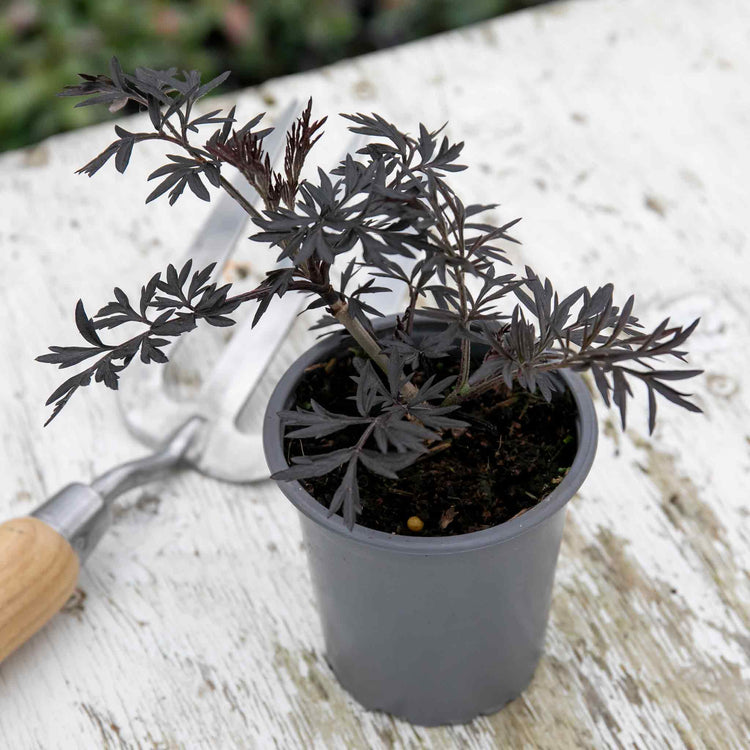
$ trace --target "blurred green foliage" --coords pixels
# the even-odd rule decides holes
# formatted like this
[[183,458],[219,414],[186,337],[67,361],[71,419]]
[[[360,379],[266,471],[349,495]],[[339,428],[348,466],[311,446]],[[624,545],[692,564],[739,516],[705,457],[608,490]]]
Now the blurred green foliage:
[[464,25],[538,3],[545,0],[244,0],[9,0],[0,11],[0,150],[24,146],[60,131],[82,126],[103,118],[99,107],[73,109],[69,100],[55,98],[64,85],[75,82],[78,72],[96,73],[107,72],[110,57],[117,54],[126,70],[138,67],[199,69],[207,79],[228,69],[234,72],[228,83],[236,87],[251,85],[272,77],[314,67],[340,59]]

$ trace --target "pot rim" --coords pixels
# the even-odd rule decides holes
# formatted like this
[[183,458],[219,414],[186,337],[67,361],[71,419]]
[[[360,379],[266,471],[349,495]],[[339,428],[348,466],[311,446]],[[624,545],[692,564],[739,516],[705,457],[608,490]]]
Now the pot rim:
[[[521,515],[485,530],[450,536],[414,537],[375,530],[356,524],[350,532],[342,517],[336,514],[329,516],[328,510],[303,488],[298,480],[276,481],[279,488],[301,513],[334,533],[369,546],[384,548],[390,551],[417,555],[455,553],[497,544],[516,538],[561,510],[582,485],[592,465],[596,453],[598,428],[593,401],[585,382],[579,374],[569,370],[560,370],[558,374],[563,378],[574,399],[578,412],[578,448],[574,461],[565,477],[549,495]],[[343,332],[327,337],[303,353],[286,371],[271,394],[264,417],[263,440],[266,459],[272,474],[289,467],[284,454],[283,431],[278,412],[288,407],[288,402],[305,368],[322,360],[345,341],[348,335]],[[378,321],[377,329],[395,321],[393,315]]]

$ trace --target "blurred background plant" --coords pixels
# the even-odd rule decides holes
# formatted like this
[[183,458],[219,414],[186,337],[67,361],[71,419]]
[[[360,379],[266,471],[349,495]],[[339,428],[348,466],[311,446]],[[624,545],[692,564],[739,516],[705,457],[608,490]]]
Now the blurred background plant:
[[95,107],[74,109],[54,95],[65,85],[73,83],[78,72],[107,72],[110,56],[117,55],[126,69],[142,66],[201,70],[206,80],[228,69],[233,71],[229,86],[240,87],[457,27],[546,1],[540,0],[244,0],[11,0],[0,7],[0,151],[24,146],[61,131],[86,125],[104,117]]

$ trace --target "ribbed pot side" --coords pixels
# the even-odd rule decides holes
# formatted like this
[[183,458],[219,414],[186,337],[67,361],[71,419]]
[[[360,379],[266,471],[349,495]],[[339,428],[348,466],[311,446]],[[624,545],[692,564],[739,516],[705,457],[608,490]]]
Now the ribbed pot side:
[[[597,426],[592,400],[582,378],[567,371],[562,376],[578,407],[578,452],[566,477],[547,498],[521,516],[488,530],[449,537],[412,537],[392,535],[358,526],[349,532],[340,516],[327,517],[327,511],[295,481],[277,483],[300,512],[302,529],[324,634],[327,660],[341,683],[365,708],[386,711],[413,723],[426,726],[467,722],[478,715],[494,712],[519,695],[531,680],[542,651],[567,501],[575,494],[587,475],[596,452]],[[286,468],[282,426],[276,413],[291,406],[298,381],[307,366],[330,358],[341,344],[340,337],[332,337],[311,348],[291,366],[272,394],[264,420],[264,439],[267,462],[273,472]],[[423,324],[424,333],[433,327]]]

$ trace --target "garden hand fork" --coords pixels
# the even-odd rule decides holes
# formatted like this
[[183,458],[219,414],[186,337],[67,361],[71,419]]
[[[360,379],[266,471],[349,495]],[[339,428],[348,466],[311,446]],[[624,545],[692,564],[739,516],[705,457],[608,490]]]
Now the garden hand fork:
[[[237,429],[236,418],[302,306],[302,295],[296,295],[273,307],[253,329],[248,316],[241,324],[196,398],[184,403],[169,402],[164,390],[162,368],[140,368],[136,377],[126,380],[121,404],[130,430],[149,442],[159,442],[160,432],[171,435],[153,455],[113,468],[87,485],[78,482],[63,488],[29,516],[0,524],[0,662],[36,632],[64,605],[74,589],[80,568],[111,523],[113,501],[126,491],[174,470],[181,464],[190,464],[208,475],[235,481],[255,481],[268,477],[258,433],[244,434]],[[243,210],[221,198],[189,254],[197,268],[217,261],[216,275],[222,271],[247,220]],[[283,135],[296,110],[290,106],[266,145],[273,160],[279,158]],[[393,301],[400,295],[394,284]]]

